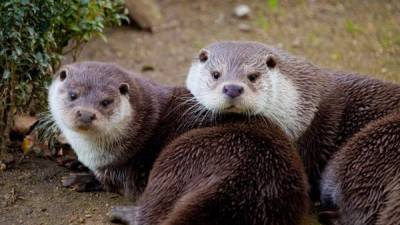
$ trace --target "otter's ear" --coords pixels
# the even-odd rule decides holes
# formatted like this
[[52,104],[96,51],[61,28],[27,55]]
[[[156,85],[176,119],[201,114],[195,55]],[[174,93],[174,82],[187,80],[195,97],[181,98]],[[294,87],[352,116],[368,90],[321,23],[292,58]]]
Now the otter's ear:
[[121,85],[120,83],[119,90],[122,95],[126,95],[129,91],[129,84],[126,83],[122,83]]
[[207,50],[203,49],[204,50],[201,50],[198,57],[200,62],[204,63],[205,62],[208,60],[208,56],[209,54]]
[[68,73],[66,69],[62,69],[59,73],[58,75],[61,81],[64,81],[67,77]]
[[270,55],[268,55],[266,59],[266,64],[269,69],[274,69],[276,67],[277,63],[277,62],[274,56]]

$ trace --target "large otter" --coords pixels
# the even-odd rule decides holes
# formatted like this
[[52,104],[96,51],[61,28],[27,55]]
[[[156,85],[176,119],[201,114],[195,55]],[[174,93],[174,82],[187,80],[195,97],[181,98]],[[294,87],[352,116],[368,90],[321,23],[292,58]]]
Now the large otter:
[[[201,107],[192,102],[190,93],[184,88],[176,87],[167,87],[156,84],[133,73],[125,70],[114,64],[94,62],[83,62],[63,67],[55,76],[49,90],[49,105],[52,117],[76,153],[80,161],[92,171],[103,186],[108,190],[131,196],[137,196],[144,189],[149,171],[161,148],[171,140],[191,128],[211,123],[206,114],[202,114]],[[81,190],[92,189],[99,189],[91,174],[74,174],[64,180],[65,184]]]
[[307,179],[298,153],[290,141],[280,128],[261,118],[241,121],[235,117],[234,122],[229,122],[212,127],[195,129],[188,132],[175,139],[161,151],[160,155],[157,159],[151,172],[148,184],[136,207],[123,207],[115,208],[113,212],[115,217],[130,224],[148,225],[152,224],[173,225],[216,225],[220,224],[241,225],[257,225],[261,224],[278,225],[298,225],[303,224],[308,211]]
[[399,200],[400,192],[400,112],[396,112],[370,123],[354,136],[336,153],[334,157],[329,163],[323,177],[322,190],[322,195],[321,199],[324,206],[337,206],[339,210],[337,221],[333,220],[331,224],[337,223],[343,225],[395,225],[399,224],[400,216]]
[[262,115],[276,122],[296,142],[312,187],[312,199],[319,199],[319,186],[321,174],[327,162],[343,143],[372,121],[382,118],[395,111],[400,109],[400,86],[392,83],[381,81],[351,73],[335,71],[318,67],[304,59],[290,55],[284,51],[256,42],[243,42],[227,41],[212,44],[202,49],[190,69],[187,79],[187,86],[196,99],[209,110],[216,112],[240,112],[255,115]]

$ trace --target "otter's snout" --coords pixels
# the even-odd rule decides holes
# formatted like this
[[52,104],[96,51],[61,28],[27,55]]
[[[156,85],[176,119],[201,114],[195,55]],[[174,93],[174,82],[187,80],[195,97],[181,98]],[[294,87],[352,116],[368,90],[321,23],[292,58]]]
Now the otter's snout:
[[223,93],[226,95],[231,98],[235,98],[239,96],[244,92],[244,88],[242,86],[233,84],[229,84],[231,85],[225,85],[223,88]]
[[96,114],[92,112],[85,110],[77,110],[76,113],[76,117],[79,122],[83,124],[88,125],[92,123],[96,118]]

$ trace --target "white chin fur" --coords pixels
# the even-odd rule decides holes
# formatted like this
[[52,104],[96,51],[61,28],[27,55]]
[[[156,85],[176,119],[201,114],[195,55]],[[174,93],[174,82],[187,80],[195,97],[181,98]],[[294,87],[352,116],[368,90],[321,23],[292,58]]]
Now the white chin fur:
[[[123,132],[127,132],[126,128],[130,121],[132,116],[132,110],[129,101],[126,97],[121,97],[120,110],[112,117],[110,121],[99,125],[104,128],[102,133],[98,133],[95,138],[92,134],[82,133],[72,129],[64,122],[62,113],[63,111],[60,99],[61,99],[58,95],[58,88],[63,84],[58,80],[54,80],[49,89],[48,100],[51,114],[53,118],[68,142],[74,150],[77,155],[80,162],[93,171],[101,167],[103,167],[113,162],[116,158],[118,153],[117,149],[110,149],[109,143],[114,142],[118,142]],[[123,147],[123,143],[121,143],[121,147]]]
[[[301,119],[299,113],[301,97],[295,85],[290,80],[280,73],[278,69],[274,69],[261,76],[266,77],[261,81],[262,83],[257,93],[253,93],[245,90],[246,96],[239,102],[237,111],[238,113],[249,111],[255,114],[260,114],[276,122],[292,140],[297,140],[303,133],[312,121],[313,115],[301,115]],[[198,102],[211,111],[221,111],[227,106],[222,94],[218,89],[211,90],[208,84],[208,75],[202,74],[203,68],[199,63],[194,63],[190,69],[186,82],[186,86],[194,96]]]
[[300,118],[299,112],[300,94],[294,84],[277,70],[276,69],[268,72],[268,79],[263,80],[264,84],[263,87],[270,87],[270,90],[263,91],[259,99],[263,102],[259,102],[262,114],[266,117],[271,119],[278,123],[284,130],[288,136],[295,140],[297,140],[305,130],[307,127],[300,121],[304,121],[305,118]]
[[198,63],[193,63],[189,70],[186,81],[186,86],[190,91],[196,98],[201,95],[201,85],[199,84],[205,83],[208,81],[204,79],[202,80],[201,78],[203,66]]

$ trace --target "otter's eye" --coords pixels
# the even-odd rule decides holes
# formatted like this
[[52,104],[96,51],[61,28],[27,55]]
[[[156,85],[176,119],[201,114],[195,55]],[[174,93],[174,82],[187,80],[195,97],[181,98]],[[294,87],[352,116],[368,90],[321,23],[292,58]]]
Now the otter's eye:
[[105,99],[101,101],[100,104],[104,107],[106,107],[110,105],[113,101],[114,100],[109,99]]
[[218,80],[221,75],[221,73],[217,71],[212,71],[214,72],[211,72],[212,77],[216,80]]
[[247,77],[250,82],[254,82],[259,78],[260,74],[256,73],[252,73],[254,74],[249,74]]
[[69,92],[69,97],[71,101],[73,101],[77,99],[78,98],[78,94],[74,92]]

